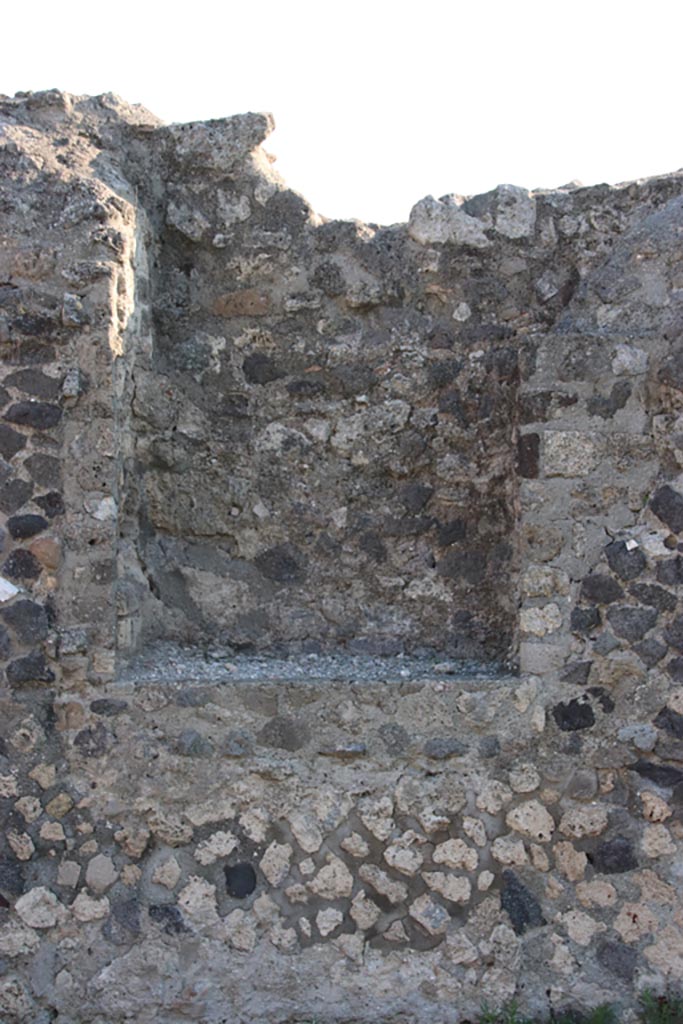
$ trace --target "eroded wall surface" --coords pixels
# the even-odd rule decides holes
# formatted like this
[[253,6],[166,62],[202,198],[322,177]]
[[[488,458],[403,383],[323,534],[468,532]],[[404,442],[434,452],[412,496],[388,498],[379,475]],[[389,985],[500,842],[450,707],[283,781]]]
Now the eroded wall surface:
[[[9,1021],[109,1024],[120,1021],[457,1020],[513,996],[532,1011],[610,1001],[632,1007],[638,989],[681,982],[683,910],[680,900],[683,776],[683,515],[682,180],[679,174],[623,186],[530,193],[510,185],[468,200],[427,198],[414,207],[408,224],[388,228],[324,221],[278,179],[260,145],[272,124],[263,114],[170,128],[112,96],[84,100],[50,92],[2,100],[0,509],[3,513],[0,645],[4,668],[0,725],[0,1016]],[[248,656],[291,656],[259,676],[247,670]],[[346,670],[324,678],[312,656],[340,658]],[[366,663],[363,656],[414,656]]]

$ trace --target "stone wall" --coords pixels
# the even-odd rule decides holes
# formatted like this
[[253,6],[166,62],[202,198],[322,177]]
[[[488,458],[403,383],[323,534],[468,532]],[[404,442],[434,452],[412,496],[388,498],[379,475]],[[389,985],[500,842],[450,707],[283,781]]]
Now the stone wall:
[[405,225],[386,227],[323,221],[277,177],[261,145],[273,123],[263,114],[170,128],[112,96],[85,99],[54,92],[1,100],[0,507],[2,513],[0,783],[0,1019],[11,1021],[110,1024],[120,1021],[458,1021],[512,997],[532,1011],[613,1001],[628,1009],[645,985],[657,990],[683,979],[683,905],[680,901],[683,776],[683,249],[683,178],[680,174],[621,186],[534,192],[504,185],[485,196],[421,200]]

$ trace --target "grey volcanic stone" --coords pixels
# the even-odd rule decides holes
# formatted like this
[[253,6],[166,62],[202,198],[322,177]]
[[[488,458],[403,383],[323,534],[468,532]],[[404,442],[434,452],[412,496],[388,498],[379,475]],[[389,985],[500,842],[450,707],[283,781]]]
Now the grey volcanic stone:
[[653,637],[644,640],[640,643],[636,644],[633,649],[638,655],[647,667],[651,668],[658,664],[666,654],[668,649],[665,644]]
[[664,631],[664,637],[668,643],[678,651],[683,653],[683,616],[679,616],[670,622]]
[[200,733],[193,729],[187,729],[182,731],[178,738],[176,746],[179,754],[183,756],[201,758],[212,756],[214,749],[212,743]]
[[6,670],[8,682],[12,685],[36,682],[52,682],[55,678],[55,674],[49,666],[43,652],[37,651],[8,663]]
[[48,527],[48,521],[40,515],[32,514],[25,514],[10,517],[7,522],[7,527],[9,532],[13,539],[24,539],[29,538],[41,532]]
[[577,731],[592,727],[595,723],[595,714],[589,702],[574,698],[566,703],[562,702],[553,707],[552,714],[558,727],[562,731]]
[[667,788],[675,786],[683,781],[683,770],[667,765],[663,765],[645,761],[639,761],[630,766],[636,773],[660,786]]
[[672,586],[678,586],[683,585],[683,559],[679,554],[675,558],[666,561],[662,561],[657,564],[656,573],[658,582]]
[[4,414],[4,419],[17,425],[26,426],[42,431],[49,430],[58,424],[62,415],[62,411],[60,407],[52,404],[29,401],[24,401],[12,405]]
[[42,567],[40,563],[30,551],[23,549],[15,549],[6,560],[3,566],[3,570],[5,574],[12,579],[25,579],[29,580],[38,578],[42,571]]
[[379,728],[378,733],[388,753],[394,755],[404,754],[410,745],[410,736],[403,726],[396,723],[385,723]]
[[426,757],[435,760],[444,760],[453,757],[459,757],[467,753],[468,746],[454,737],[433,737],[426,741],[423,748],[423,752]]
[[90,704],[90,709],[96,714],[107,716],[109,717],[118,715],[128,707],[128,702],[122,699],[104,698],[94,700]]
[[675,533],[683,533],[683,495],[669,485],[665,485],[657,490],[650,502],[650,506],[655,515],[668,526]]
[[36,602],[24,599],[20,599],[0,612],[4,620],[12,629],[20,642],[24,644],[38,643],[47,637],[48,629],[48,618],[45,608]]
[[30,482],[17,478],[12,478],[0,484],[0,511],[10,515],[22,507],[28,500],[33,492],[33,486]]
[[303,720],[299,720],[286,716],[276,716],[264,725],[258,734],[258,740],[262,745],[293,752],[305,746],[310,741],[310,734],[307,726]]
[[301,554],[292,544],[283,544],[264,551],[254,559],[255,564],[261,573],[269,579],[282,583],[291,583],[302,582],[305,577],[305,567],[302,561]]
[[503,886],[501,892],[501,906],[507,913],[516,934],[521,935],[531,928],[542,926],[545,922],[539,902],[536,898],[511,869],[505,869],[502,873]]
[[0,423],[0,456],[8,461],[12,459],[14,455],[25,447],[27,439],[24,435],[14,430],[5,424]]
[[596,872],[608,874],[622,873],[637,869],[639,867],[632,842],[625,837],[619,836],[600,844],[593,856],[593,864]]
[[582,635],[589,633],[598,627],[601,623],[601,617],[599,609],[594,606],[586,608],[575,607],[572,611],[570,619],[570,625],[573,632]]
[[654,720],[654,725],[658,728],[664,730],[679,739],[683,739],[683,715],[668,707],[664,707],[658,714]]
[[632,580],[642,573],[646,567],[647,561],[645,556],[639,546],[629,551],[625,541],[616,541],[606,546],[605,551],[610,568],[619,576],[626,581]]
[[612,974],[624,981],[629,981],[633,979],[638,959],[638,954],[637,950],[618,941],[608,940],[603,940],[598,945],[596,952],[597,959],[602,966]]
[[659,611],[671,611],[675,608],[677,603],[675,595],[661,587],[654,584],[634,584],[628,589],[632,596],[641,604],[652,606]]
[[608,604],[623,597],[624,593],[622,588],[613,577],[603,574],[594,574],[585,578],[582,583],[581,590],[581,597],[595,604]]
[[609,609],[607,616],[614,633],[632,643],[642,639],[645,635],[656,623],[658,615],[656,608],[635,608],[627,606],[617,606]]

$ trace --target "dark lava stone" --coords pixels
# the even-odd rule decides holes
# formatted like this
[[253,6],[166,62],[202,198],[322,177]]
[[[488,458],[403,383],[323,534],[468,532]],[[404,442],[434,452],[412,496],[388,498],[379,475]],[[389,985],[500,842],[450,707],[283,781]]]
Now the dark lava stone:
[[623,579],[628,581],[634,579],[646,568],[647,562],[645,556],[638,546],[629,551],[625,541],[616,541],[606,546],[605,551],[610,568]]
[[201,758],[202,757],[210,757],[213,753],[213,746],[209,740],[196,730],[192,729],[185,729],[180,734],[177,740],[177,747],[178,753],[182,756]]
[[101,757],[106,753],[109,743],[110,735],[101,721],[96,724],[80,731],[74,738],[73,744],[84,757]]
[[43,399],[53,399],[57,397],[61,388],[61,382],[59,378],[51,377],[37,369],[26,368],[15,372],[9,375],[3,382],[7,385]]
[[387,557],[387,550],[380,536],[374,532],[368,532],[361,535],[358,541],[358,545],[360,549],[377,563],[381,563],[385,561]]
[[39,643],[47,637],[48,629],[48,617],[45,608],[38,603],[24,599],[20,599],[10,606],[2,610],[1,614],[3,619],[12,629],[20,642],[26,644]]
[[10,515],[20,509],[31,496],[33,492],[33,484],[18,478],[12,478],[4,482],[0,487],[0,511]]
[[41,575],[42,568],[39,562],[32,553],[24,549],[15,549],[6,560],[3,567],[5,574],[13,579],[36,579]]
[[639,761],[629,767],[642,777],[647,779],[665,788],[676,786],[683,781],[683,770],[667,765],[661,765],[642,760]]
[[276,716],[264,725],[258,734],[258,739],[261,744],[269,747],[282,749],[292,752],[300,749],[307,744],[310,738],[310,733],[305,723],[286,716]]
[[438,544],[443,547],[449,546],[466,538],[467,526],[465,521],[461,519],[456,519],[439,525],[438,532]]
[[0,456],[8,461],[19,451],[25,446],[27,440],[25,436],[17,432],[5,424],[0,424]]
[[243,899],[253,893],[256,887],[257,882],[256,873],[252,865],[243,862],[237,864],[225,867],[226,887],[228,895],[237,899]]
[[610,713],[614,711],[615,707],[614,701],[610,694],[603,687],[597,686],[589,687],[588,693],[596,699],[602,710],[606,713]]
[[614,632],[618,636],[623,638],[632,643],[642,639],[645,635],[656,623],[658,615],[656,608],[649,608],[622,606],[609,608],[607,616]]
[[415,514],[422,510],[429,500],[434,492],[434,488],[428,485],[415,482],[406,485],[401,489],[400,496],[400,500],[409,512]]
[[14,858],[11,859],[0,855],[0,889],[13,895],[21,895],[24,890],[25,879],[24,874],[25,870],[23,866],[17,862]]
[[581,597],[596,604],[608,604],[623,597],[624,592],[622,588],[613,577],[603,574],[594,574],[584,579],[581,588]]
[[562,681],[572,684],[581,686],[586,685],[593,661],[583,661],[574,663],[566,666],[562,671],[561,676]]
[[619,836],[600,844],[592,858],[593,866],[598,873],[612,874],[621,873],[637,869],[639,865],[631,841],[624,837]]
[[604,940],[598,946],[596,952],[597,960],[606,970],[625,981],[631,981],[635,972],[638,956],[636,949],[631,948],[618,941]]
[[594,606],[586,608],[575,607],[572,611],[570,621],[570,625],[572,632],[582,635],[585,635],[601,625],[601,616],[598,608]]
[[494,736],[485,736],[480,740],[478,748],[480,756],[485,759],[489,759],[497,756],[500,752],[501,747],[498,737]]
[[264,576],[274,581],[284,583],[301,582],[305,577],[305,569],[302,563],[300,552],[291,544],[282,544],[266,550],[254,559],[255,565]]
[[53,491],[35,498],[35,503],[39,505],[44,511],[46,516],[51,519],[57,516],[64,514],[65,508],[62,495],[59,492]]
[[34,536],[47,528],[48,524],[47,520],[42,516],[35,514],[24,514],[10,517],[7,522],[7,527],[9,532],[13,539],[25,539]]
[[253,740],[249,733],[244,730],[237,729],[229,731],[222,742],[220,748],[220,754],[226,757],[237,758],[246,757],[253,753]]
[[677,601],[675,596],[663,588],[654,584],[634,584],[628,589],[632,596],[641,604],[647,605],[656,608],[660,611],[671,611],[676,607]]
[[423,750],[426,757],[435,760],[444,760],[449,758],[462,756],[466,753],[468,749],[467,745],[454,737],[434,737],[427,740],[424,745]]
[[659,562],[656,568],[657,581],[666,585],[677,586],[683,584],[683,557],[679,555],[670,560]]
[[190,930],[185,923],[178,907],[174,905],[163,905],[150,905],[148,913],[151,920],[163,927],[164,932],[170,935],[184,933]]
[[657,490],[650,502],[650,506],[655,515],[675,533],[683,533],[683,495],[678,492],[668,485],[664,485]]
[[285,376],[285,372],[278,367],[272,358],[264,353],[257,352],[246,356],[243,362],[243,372],[248,382],[262,385],[280,379]]
[[116,945],[127,945],[133,937],[139,936],[141,930],[140,917],[140,902],[135,896],[128,899],[116,899],[112,902],[110,915],[105,922],[102,928],[102,933],[106,939]]
[[663,361],[658,372],[658,379],[664,383],[682,391],[683,389],[683,348],[679,347],[674,349]]
[[655,638],[648,638],[635,645],[633,649],[647,667],[651,668],[658,664],[666,654],[668,649],[667,646]]
[[545,923],[538,900],[520,880],[512,870],[506,868],[502,873],[501,907],[508,913],[515,934],[521,935],[530,928],[541,926]]
[[670,677],[676,682],[683,682],[683,657],[678,657],[673,659],[667,664],[666,669]]
[[[32,455],[24,462],[24,466],[28,471],[37,484],[43,487],[55,488],[59,486],[61,477],[61,469],[59,460],[53,457],[42,453],[37,453]],[[4,428],[0,425],[0,431]]]
[[437,563],[437,572],[446,578],[455,579],[463,578],[473,585],[481,583],[486,575],[486,557],[483,552],[476,550],[466,552],[449,552]]
[[10,656],[11,650],[11,644],[9,635],[6,629],[0,626],[0,660],[4,661]]
[[683,714],[678,713],[668,707],[664,707],[658,714],[654,720],[654,725],[658,728],[664,730],[679,739],[683,739]]
[[668,643],[678,651],[683,652],[683,616],[679,616],[671,621],[664,631],[664,637]]
[[97,714],[107,716],[116,716],[128,707],[128,702],[122,699],[99,698],[90,703],[90,710]]
[[40,402],[24,401],[12,405],[4,414],[4,419],[17,425],[28,426],[41,431],[50,429],[56,426],[60,421],[62,414],[61,408],[56,405]]
[[592,727],[595,723],[595,715],[590,703],[575,698],[566,703],[562,702],[557,704],[552,710],[552,714],[558,727],[562,731],[577,731]]
[[410,744],[410,737],[407,731],[400,725],[396,723],[385,723],[379,728],[378,733],[388,753],[394,755],[399,755],[404,753]]
[[536,479],[539,474],[540,444],[540,436],[536,433],[530,433],[519,436],[517,451],[517,469],[520,476],[526,479]]
[[53,682],[56,674],[50,669],[43,652],[33,652],[26,656],[11,662],[7,665],[6,672],[8,682],[12,685],[35,682]]

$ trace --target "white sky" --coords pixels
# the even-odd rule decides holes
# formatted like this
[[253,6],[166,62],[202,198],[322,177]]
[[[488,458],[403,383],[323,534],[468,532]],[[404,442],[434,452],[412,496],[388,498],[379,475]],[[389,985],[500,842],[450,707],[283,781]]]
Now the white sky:
[[586,184],[621,181],[682,167],[683,3],[679,0],[544,0],[439,0],[342,0],[257,0],[182,3],[121,0],[38,0],[32,4],[7,4],[4,12],[0,93],[56,87],[77,93],[116,92],[131,102],[140,102],[166,121],[205,119],[253,110],[271,110],[279,127],[265,146],[278,157],[279,172],[326,217],[354,217],[382,223],[406,219],[413,203],[426,194],[480,193],[503,181],[531,187],[555,187],[577,177]]

